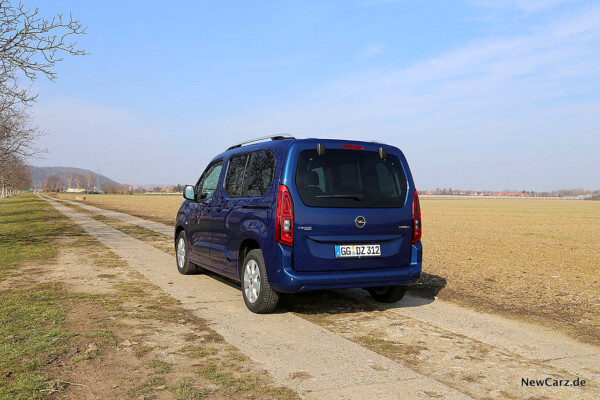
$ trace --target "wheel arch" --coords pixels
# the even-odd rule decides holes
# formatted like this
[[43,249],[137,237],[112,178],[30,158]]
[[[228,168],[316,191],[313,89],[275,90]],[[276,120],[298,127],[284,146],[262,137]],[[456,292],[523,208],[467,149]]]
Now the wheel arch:
[[243,265],[244,260],[247,254],[252,250],[257,249],[261,249],[260,245],[256,239],[250,238],[246,238],[241,242],[238,255],[238,275],[241,280],[241,273]]
[[176,243],[178,237],[181,231],[184,231],[184,229],[183,225],[178,224],[175,229],[174,236],[174,242]]

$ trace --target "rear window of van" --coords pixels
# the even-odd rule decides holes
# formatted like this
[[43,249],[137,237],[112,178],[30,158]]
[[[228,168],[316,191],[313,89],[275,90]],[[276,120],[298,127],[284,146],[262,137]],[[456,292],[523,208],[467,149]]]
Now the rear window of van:
[[316,150],[305,150],[300,153],[296,174],[296,185],[303,203],[309,206],[318,207],[394,208],[401,207],[405,204],[407,189],[407,181],[401,163],[395,155],[387,155],[383,161],[377,152],[354,150],[326,149],[324,155],[319,156]]

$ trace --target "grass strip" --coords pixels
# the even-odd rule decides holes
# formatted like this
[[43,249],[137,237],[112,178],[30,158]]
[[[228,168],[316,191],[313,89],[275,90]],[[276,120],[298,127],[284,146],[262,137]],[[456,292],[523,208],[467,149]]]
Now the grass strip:
[[68,222],[67,218],[56,212],[50,204],[37,198],[31,193],[27,193],[17,196],[0,200],[0,277],[17,268],[19,262],[24,262],[51,258],[55,257],[57,245],[54,238],[61,237],[81,237],[83,232],[80,228]]

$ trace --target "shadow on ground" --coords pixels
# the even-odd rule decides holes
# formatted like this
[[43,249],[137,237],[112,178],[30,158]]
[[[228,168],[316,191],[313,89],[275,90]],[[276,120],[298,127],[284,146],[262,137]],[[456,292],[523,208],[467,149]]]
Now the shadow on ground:
[[424,273],[420,282],[416,285],[411,286],[407,292],[407,296],[398,302],[390,304],[378,303],[372,300],[366,291],[361,289],[327,290],[284,295],[279,306],[286,311],[309,315],[324,314],[332,315],[336,314],[381,311],[385,309],[409,307],[417,307],[429,304],[434,301],[439,292],[446,286],[447,280],[440,276]]
[[407,293],[416,296],[431,299],[433,299],[438,296],[439,292],[446,287],[447,283],[446,278],[437,275],[425,273],[423,272],[420,280],[416,285],[409,286]]
[[[388,304],[378,303],[372,300],[366,291],[361,289],[348,289],[324,290],[282,295],[277,312],[282,313],[291,312],[308,315],[353,313],[379,311],[392,308],[417,307],[429,304],[434,301],[439,292],[446,286],[447,282],[445,278],[431,274],[423,273],[421,280],[418,284],[410,286],[405,297],[397,303]],[[199,272],[238,290],[241,290],[240,283],[199,267]]]

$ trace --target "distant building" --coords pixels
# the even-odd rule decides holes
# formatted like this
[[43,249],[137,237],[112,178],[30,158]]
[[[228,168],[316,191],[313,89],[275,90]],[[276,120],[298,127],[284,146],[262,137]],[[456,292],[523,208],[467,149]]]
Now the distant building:
[[87,190],[83,188],[67,188],[66,192],[71,193],[83,193]]

